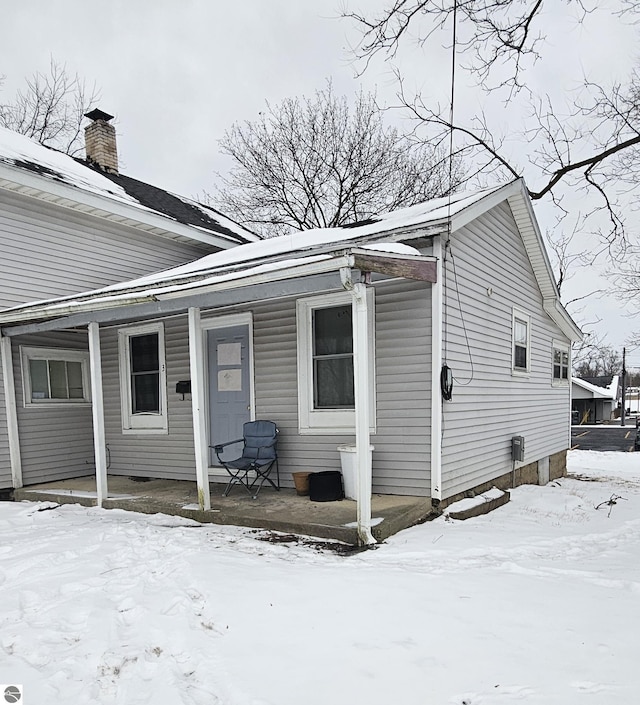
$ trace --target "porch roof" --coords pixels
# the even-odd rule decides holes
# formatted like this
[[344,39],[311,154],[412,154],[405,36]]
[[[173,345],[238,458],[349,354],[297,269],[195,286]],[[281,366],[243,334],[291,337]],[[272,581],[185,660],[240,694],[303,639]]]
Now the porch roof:
[[[258,300],[257,291],[264,299],[309,292],[309,276],[336,275],[339,270],[347,267],[435,282],[435,260],[420,255],[416,249],[400,243],[456,231],[503,201],[508,201],[512,209],[544,301],[544,309],[570,340],[580,339],[582,333],[562,306],[539,230],[522,179],[492,188],[436,199],[340,228],[316,229],[238,246],[199,259],[186,265],[93,291],[56,299],[25,304],[0,312],[0,325],[6,335],[17,335],[16,326],[30,332],[29,322],[44,321],[49,325],[38,330],[84,325],[89,321],[135,320],[135,316],[156,316],[200,306],[220,307]],[[109,317],[88,317],[88,312],[114,311]],[[269,288],[268,283],[289,283],[284,287]],[[297,290],[290,282],[306,278]],[[248,292],[246,297],[240,294],[241,288]],[[126,316],[118,311],[129,308]],[[341,285],[339,281],[324,289]],[[60,320],[52,326],[52,319]]]
[[[81,313],[132,306],[169,299],[189,299],[195,295],[326,273],[349,267],[427,281],[435,281],[435,258],[420,255],[418,250],[399,241],[428,237],[446,232],[449,226],[449,217],[465,214],[473,206],[504,189],[505,185],[477,192],[456,194],[451,201],[441,198],[387,214],[383,214],[348,227],[316,229],[238,246],[206,256],[187,264],[158,273],[84,293],[20,305],[0,312],[0,325],[4,326],[51,319]],[[197,305],[192,299],[179,308]]]

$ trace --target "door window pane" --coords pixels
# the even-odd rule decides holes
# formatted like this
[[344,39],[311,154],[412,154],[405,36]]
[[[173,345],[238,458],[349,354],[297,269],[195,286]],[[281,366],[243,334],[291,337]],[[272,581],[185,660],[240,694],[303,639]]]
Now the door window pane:
[[155,333],[132,336],[129,338],[131,366],[132,414],[146,413],[160,413],[159,335]]
[[131,369],[133,373],[155,371],[159,370],[159,341],[157,332],[143,335],[133,336],[130,338],[131,360]]
[[132,377],[132,393],[133,413],[159,413],[160,409],[159,386],[159,372],[134,375]]

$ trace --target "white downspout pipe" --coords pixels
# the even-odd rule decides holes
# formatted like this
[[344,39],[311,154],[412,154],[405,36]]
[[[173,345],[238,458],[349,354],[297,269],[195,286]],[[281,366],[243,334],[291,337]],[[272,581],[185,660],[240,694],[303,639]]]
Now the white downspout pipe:
[[442,400],[440,382],[440,377],[443,359],[443,285],[442,241],[440,236],[434,236],[432,242],[432,254],[436,259],[436,282],[432,284],[431,293],[431,435],[430,443],[431,447],[430,461],[431,471],[431,498],[434,505],[439,505],[442,498]]
[[21,488],[23,484],[17,413],[13,368],[11,338],[2,335],[0,339],[0,356],[2,363],[2,370],[7,422],[9,453],[13,488]]
[[97,505],[101,508],[108,495],[105,424],[104,419],[104,408],[99,323],[91,321],[88,325],[88,333],[92,406],[93,431],[96,479]]
[[372,477],[370,442],[370,414],[371,402],[369,384],[369,340],[367,290],[365,284],[352,282],[350,269],[344,268],[340,270],[343,287],[352,293],[353,339],[356,435],[356,487],[357,509],[357,529],[360,545],[369,545],[377,543],[371,532],[371,511]]
[[211,509],[211,503],[208,470],[209,461],[206,424],[206,407],[204,360],[204,355],[200,314],[200,309],[192,307],[188,309],[189,349],[193,424],[198,501],[200,509],[207,511]]

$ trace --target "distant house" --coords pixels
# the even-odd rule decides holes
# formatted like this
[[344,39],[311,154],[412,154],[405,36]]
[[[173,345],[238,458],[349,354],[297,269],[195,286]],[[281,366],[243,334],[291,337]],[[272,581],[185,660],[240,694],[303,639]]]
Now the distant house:
[[[77,293],[188,262],[205,255],[259,239],[256,236],[214,210],[119,173],[114,129],[107,114],[95,110],[86,132],[87,160],[80,160],[42,146],[2,127],[0,132],[0,308]],[[46,338],[25,338],[15,351],[13,372],[8,339],[2,338],[0,378],[0,489],[10,487],[19,481],[22,467],[35,471],[44,452],[47,457],[46,471],[40,470],[41,476],[54,477],[86,468],[92,456],[92,429],[83,410],[66,406],[63,411],[55,400],[34,397],[16,408],[21,431],[18,444],[13,410],[7,426],[6,400],[14,406],[13,377],[22,389],[23,371],[32,359],[34,368],[47,364],[56,369],[78,370],[71,362],[81,359],[87,346],[86,334],[68,328]]]
[[619,395],[619,375],[610,375],[605,377],[589,378],[582,378],[572,377],[572,410],[575,416],[574,422],[581,424],[598,423],[612,419]]
[[[256,417],[274,420],[280,429],[280,471],[286,485],[292,471],[340,468],[338,445],[355,442],[359,477],[359,528],[362,542],[370,540],[370,493],[426,496],[437,507],[473,489],[524,482],[545,482],[564,473],[570,438],[570,345],[581,333],[562,306],[524,182],[518,180],[499,187],[429,202],[347,227],[312,231],[239,246],[158,274],[82,294],[0,311],[0,326],[13,351],[19,447],[28,438],[31,452],[24,454],[20,478],[25,484],[77,475],[94,456],[86,443],[74,463],[64,466],[56,461],[81,426],[84,439],[93,422],[98,498],[107,496],[109,475],[130,475],[197,481],[202,510],[210,509],[209,482],[222,479],[208,446],[237,436],[242,422]],[[30,365],[32,347],[63,348],[71,330],[80,350],[72,398],[54,401],[40,396],[44,387],[38,367]],[[64,441],[39,443],[29,414],[50,416],[50,426]],[[524,437],[524,455],[512,454],[512,437]],[[191,395],[178,392],[180,382],[190,381]]]

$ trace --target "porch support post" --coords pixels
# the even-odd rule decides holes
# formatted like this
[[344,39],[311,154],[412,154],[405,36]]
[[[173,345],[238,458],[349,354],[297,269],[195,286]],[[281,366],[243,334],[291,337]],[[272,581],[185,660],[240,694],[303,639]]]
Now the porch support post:
[[2,372],[6,411],[9,452],[13,488],[23,487],[21,458],[19,442],[19,437],[13,367],[11,341],[10,337],[0,336],[0,357],[2,361]]
[[204,357],[200,319],[200,308],[190,307],[188,311],[190,368],[192,407],[198,501],[201,510],[211,510],[211,504],[208,471],[209,461],[206,425]]
[[354,355],[355,410],[356,424],[356,448],[357,470],[356,474],[357,518],[357,528],[359,540],[362,545],[367,545],[377,543],[371,532],[371,512],[372,474],[370,444],[370,409],[371,399],[369,383],[369,336],[367,295],[365,283],[352,284],[352,299]]
[[104,416],[104,408],[99,324],[91,321],[88,325],[88,333],[92,406],[93,431],[97,498],[97,505],[101,507],[108,496],[106,448]]
[[430,441],[431,449],[430,459],[431,473],[431,486],[430,490],[433,506],[437,508],[442,498],[442,402],[440,376],[443,362],[443,278],[442,245],[441,236],[434,236],[432,255],[437,258],[436,282],[432,284],[431,295],[431,435]]

